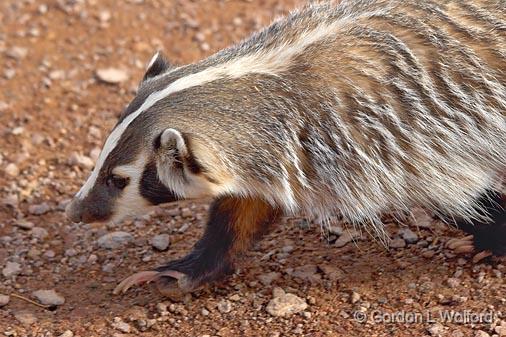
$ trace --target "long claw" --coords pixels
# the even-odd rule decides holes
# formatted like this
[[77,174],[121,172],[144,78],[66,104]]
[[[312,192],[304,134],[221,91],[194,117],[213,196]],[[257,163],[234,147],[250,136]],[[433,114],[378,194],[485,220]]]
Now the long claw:
[[474,235],[470,235],[460,239],[452,239],[448,241],[446,246],[450,249],[454,250],[460,246],[469,245],[471,245],[474,237],[472,236]]
[[462,244],[453,249],[456,254],[461,254],[472,253],[475,249],[474,245],[470,244]]
[[482,251],[474,256],[472,260],[474,262],[472,263],[477,263],[484,259],[485,258],[493,255],[492,252],[488,251]]
[[120,283],[116,287],[113,291],[113,294],[116,295],[120,293],[124,293],[130,288],[135,285],[138,285],[143,283],[147,283],[151,282],[156,279],[160,272],[152,271],[143,271],[134,274],[126,278]]

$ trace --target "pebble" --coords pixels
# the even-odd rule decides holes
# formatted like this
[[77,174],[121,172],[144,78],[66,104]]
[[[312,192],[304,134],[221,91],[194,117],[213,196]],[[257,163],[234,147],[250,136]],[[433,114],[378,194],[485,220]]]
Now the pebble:
[[343,247],[350,242],[361,237],[360,233],[354,230],[347,230],[336,240],[335,245],[337,248]]
[[71,330],[68,330],[64,331],[61,335],[60,333],[59,337],[73,337],[74,335],[74,334]]
[[352,292],[351,295],[350,300],[352,304],[354,304],[361,300],[361,296],[360,294],[356,292]]
[[490,335],[486,332],[481,330],[477,330],[476,332],[475,330],[474,337],[490,337]]
[[30,205],[28,209],[28,212],[33,215],[42,215],[50,211],[51,209],[51,208],[48,204],[44,202],[44,203],[34,205]]
[[117,84],[121,83],[125,81],[129,78],[128,74],[123,70],[116,68],[103,68],[105,69],[101,69],[97,70],[96,74],[98,79],[103,82],[109,84]]
[[436,324],[431,325],[427,330],[431,336],[441,336],[442,332],[443,334],[444,329],[443,325],[439,323],[434,323]]
[[22,269],[20,264],[16,262],[7,262],[5,266],[2,271],[3,276],[7,278],[9,278],[17,275],[21,273]]
[[316,265],[309,264],[311,265],[306,265],[298,267],[296,267],[293,271],[289,272],[290,275],[305,281],[313,282],[317,282],[321,279],[321,275],[316,273],[318,269]]
[[112,232],[104,235],[97,240],[99,247],[107,249],[115,249],[120,247],[126,245],[134,240],[133,236],[129,233],[120,231],[115,231],[117,232]]
[[404,228],[399,231],[400,236],[403,238],[406,243],[411,244],[415,243],[419,240],[418,235],[408,228]]
[[29,230],[34,228],[34,223],[24,220],[19,220],[14,224],[18,227],[25,230]]
[[14,313],[14,317],[21,323],[25,325],[31,325],[37,322],[37,318],[31,313],[26,311],[21,311]]
[[118,317],[117,316],[114,320],[113,324],[112,322],[112,327],[124,333],[130,333],[131,331],[131,325],[123,321]]
[[19,175],[20,171],[20,169],[13,163],[9,163],[5,168],[4,170],[6,174],[12,177],[15,177]]
[[167,234],[161,234],[154,236],[151,240],[151,245],[156,249],[160,251],[164,251],[169,247],[170,243],[170,236]]
[[266,311],[273,316],[278,317],[286,317],[304,311],[308,306],[305,300],[295,295],[290,293],[286,293],[281,289],[277,289],[277,291],[273,291],[274,298],[268,303],[266,307]]
[[396,238],[392,240],[391,240],[390,244],[390,248],[404,248],[406,245],[406,241],[404,239],[400,238]]
[[94,161],[89,157],[75,152],[70,155],[69,160],[69,164],[71,165],[75,165],[83,169],[89,169],[93,168],[94,164]]
[[32,292],[32,294],[38,301],[44,305],[61,305],[65,303],[65,298],[56,292],[56,291],[52,289],[50,290],[39,290]]
[[6,295],[0,294],[0,307],[2,307],[6,305],[10,302],[10,296]]
[[229,313],[232,309],[232,304],[230,301],[226,300],[221,300],[217,305],[217,309],[222,313]]
[[414,221],[417,226],[423,228],[430,228],[433,219],[432,218],[424,209],[420,208],[416,208],[412,210],[412,217],[413,217],[415,221]]
[[24,59],[27,55],[28,53],[28,49],[23,47],[15,46],[6,51],[6,56],[8,56],[8,57],[16,60],[20,60]]
[[42,240],[48,237],[49,233],[48,232],[45,228],[39,227],[33,227],[31,231],[31,235],[32,237],[37,239]]
[[343,278],[344,276],[344,272],[340,269],[339,268],[329,264],[323,264],[318,266],[318,267],[328,279],[335,282]]
[[460,284],[460,280],[456,278],[448,278],[446,282],[449,287],[452,288],[457,288]]
[[277,272],[271,272],[263,274],[262,274],[258,276],[259,281],[265,286],[267,286],[271,285],[271,283],[277,280],[281,277],[281,273]]

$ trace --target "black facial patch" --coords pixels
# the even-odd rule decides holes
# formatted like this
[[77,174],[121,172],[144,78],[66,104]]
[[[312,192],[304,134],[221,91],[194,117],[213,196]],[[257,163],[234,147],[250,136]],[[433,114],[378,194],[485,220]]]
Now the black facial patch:
[[156,165],[154,162],[150,162],[146,167],[142,175],[140,183],[140,194],[150,202],[154,205],[162,204],[178,200],[178,197],[170,190],[162,184],[158,177]]

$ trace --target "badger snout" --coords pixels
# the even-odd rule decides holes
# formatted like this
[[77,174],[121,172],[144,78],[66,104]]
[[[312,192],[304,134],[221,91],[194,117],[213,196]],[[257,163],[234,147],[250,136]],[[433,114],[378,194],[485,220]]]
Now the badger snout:
[[76,223],[82,222],[87,223],[104,222],[110,219],[112,215],[110,208],[106,202],[97,202],[91,201],[86,198],[84,200],[77,197],[74,197],[71,202],[67,206],[65,211],[68,219],[69,220]]

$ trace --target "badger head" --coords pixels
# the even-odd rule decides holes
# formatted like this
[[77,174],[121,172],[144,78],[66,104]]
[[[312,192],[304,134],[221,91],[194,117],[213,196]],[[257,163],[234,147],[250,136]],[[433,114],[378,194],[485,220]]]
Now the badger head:
[[161,54],[157,53],[152,59],[136,96],[123,113],[107,139],[91,174],[85,183],[66,208],[67,217],[73,222],[118,222],[127,216],[139,214],[145,211],[151,206],[187,198],[196,198],[213,196],[216,185],[208,170],[201,163],[210,159],[204,140],[194,134],[173,126],[170,119],[164,116],[165,111],[163,86],[154,84],[154,79],[171,71],[170,66]]

